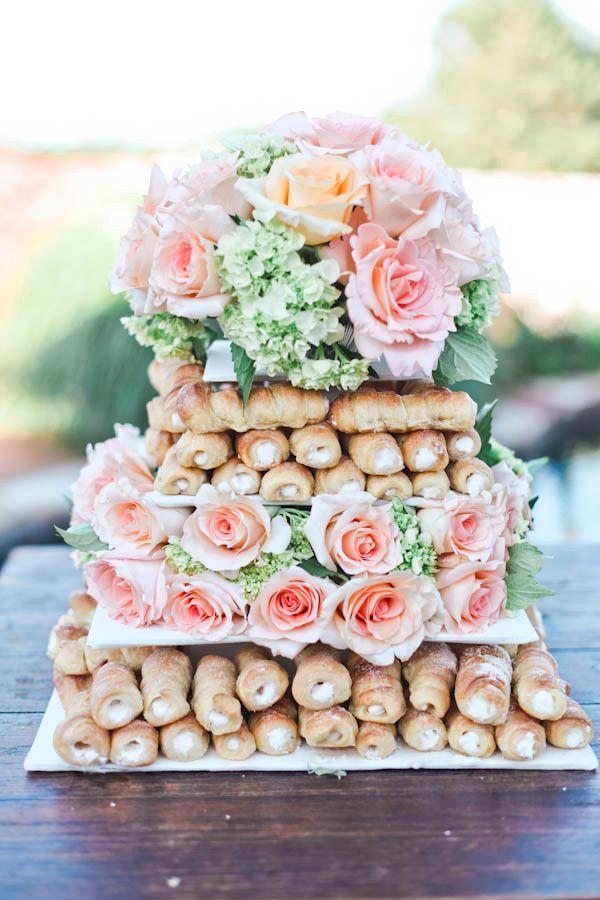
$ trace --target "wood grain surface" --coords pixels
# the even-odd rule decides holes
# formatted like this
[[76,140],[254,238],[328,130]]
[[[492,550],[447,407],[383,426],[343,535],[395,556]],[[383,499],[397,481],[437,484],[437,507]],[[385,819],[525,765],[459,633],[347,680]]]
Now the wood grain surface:
[[[18,548],[10,557],[0,579],[0,751],[1,755],[0,898],[240,897],[277,898],[332,897],[588,897],[600,894],[600,779],[592,772],[397,772],[351,773],[341,780],[304,774],[211,774],[145,775],[25,774],[22,763],[51,692],[51,665],[44,655],[48,633],[78,578],[63,547]],[[543,603],[550,643],[563,674],[598,725],[600,718],[600,548],[574,545],[548,549],[555,558],[546,565],[545,578],[558,592]]]

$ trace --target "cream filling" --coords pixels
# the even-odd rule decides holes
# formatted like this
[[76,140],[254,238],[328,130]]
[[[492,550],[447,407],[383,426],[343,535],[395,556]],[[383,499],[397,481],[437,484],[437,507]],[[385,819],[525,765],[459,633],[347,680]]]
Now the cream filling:
[[421,489],[421,497],[428,499],[442,499],[443,492],[440,486],[434,485],[430,485]]
[[108,705],[106,717],[109,722],[116,727],[122,725],[131,720],[132,716],[132,711],[130,705],[118,699],[113,699]]
[[193,458],[194,464],[199,467],[204,466],[207,460],[207,455],[206,451],[197,451]]
[[551,715],[554,711],[554,700],[551,692],[547,690],[542,690],[535,693],[532,699],[532,707],[535,713],[541,716]]
[[338,743],[342,739],[342,735],[338,729],[334,728],[328,734],[326,738],[326,743],[331,744]]
[[417,449],[414,456],[414,467],[419,471],[427,471],[433,468],[437,462],[437,455],[428,447],[422,447]]
[[119,764],[127,764],[140,762],[143,757],[143,746],[138,740],[127,742],[122,749],[119,755],[118,760]]
[[464,435],[457,438],[454,443],[454,446],[457,452],[466,456],[472,456],[474,449],[474,442],[472,438],[468,435]]
[[586,738],[582,729],[578,728],[570,728],[567,733],[565,740],[566,746],[571,749],[578,748],[584,746]]
[[86,766],[96,763],[102,764],[106,762],[106,759],[100,757],[95,749],[89,745],[82,742],[76,742],[73,748],[73,758],[79,765]]
[[385,714],[385,707],[380,704],[374,704],[367,707],[367,712],[370,714],[379,716]]
[[183,731],[176,735],[173,741],[173,749],[177,755],[183,756],[187,756],[194,747],[194,736],[192,732],[188,731]]
[[370,745],[363,755],[366,759],[381,759],[381,754],[378,748],[374,745]]
[[279,463],[281,459],[278,448],[275,444],[270,441],[259,441],[254,449],[254,460],[256,465],[265,466],[271,466]]
[[218,711],[213,709],[210,713],[208,718],[211,728],[220,728],[228,724],[229,720],[229,717],[223,714]]
[[235,737],[229,737],[225,743],[227,749],[231,751],[237,751],[240,746],[240,742],[239,738]]
[[331,450],[326,447],[319,447],[311,449],[307,454],[306,457],[307,464],[316,467],[324,466],[331,461],[332,457]]
[[398,494],[398,490],[394,487],[389,487],[391,488],[386,489],[384,493],[384,497],[387,499],[395,498]]
[[253,702],[255,707],[266,707],[270,706],[274,703],[277,696],[276,686],[271,682],[260,687],[254,694]]
[[283,726],[279,726],[274,728],[268,733],[267,742],[273,751],[281,751],[288,747],[290,742],[290,734],[289,729]]
[[341,485],[339,489],[338,493],[343,494],[349,494],[359,492],[363,489],[359,481],[355,479],[350,479]]
[[393,474],[402,464],[402,460],[399,453],[388,447],[384,447],[376,451],[374,455],[373,468],[376,474]]
[[176,485],[179,491],[183,493],[189,488],[189,480],[185,478],[181,478],[177,480]]
[[432,750],[438,742],[439,736],[437,730],[432,728],[426,728],[420,733],[418,742],[419,744],[419,749],[426,751]]
[[313,685],[310,690],[310,695],[314,701],[320,704],[329,704],[333,703],[334,693],[333,685],[329,682],[320,682]]
[[251,492],[253,488],[253,478],[247,473],[238,473],[231,478],[231,485],[234,491],[242,494]]
[[285,499],[289,499],[293,498],[297,496],[299,492],[298,486],[294,484],[288,484],[281,487],[279,491],[280,496]]
[[477,722],[483,723],[487,723],[494,719],[497,711],[495,705],[477,696],[473,696],[466,705],[468,717]]
[[518,741],[515,749],[518,756],[523,759],[533,759],[535,752],[535,735],[531,732],[527,731]]
[[184,425],[183,421],[178,413],[174,413],[171,419],[173,427],[177,429],[185,429],[185,425]]
[[152,702],[151,707],[153,717],[159,719],[163,719],[169,712],[169,706],[168,702],[161,698],[157,698]]
[[470,730],[460,735],[458,742],[461,749],[468,755],[476,756],[480,753],[481,747],[480,736],[476,731]]
[[473,497],[478,495],[490,485],[487,477],[481,473],[472,473],[466,480],[466,492],[468,495]]

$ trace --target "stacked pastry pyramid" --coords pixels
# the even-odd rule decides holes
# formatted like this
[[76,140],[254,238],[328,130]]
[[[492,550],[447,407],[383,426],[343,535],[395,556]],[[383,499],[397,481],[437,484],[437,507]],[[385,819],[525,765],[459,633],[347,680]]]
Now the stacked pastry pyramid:
[[457,174],[435,153],[376,120],[337,114],[316,120],[299,113],[283,117],[256,135],[233,137],[223,149],[167,180],[156,168],[111,276],[114,293],[125,292],[133,313],[123,324],[155,357],[147,372],[157,394],[148,405],[148,428],[143,439],[132,426],[116,426],[115,436],[93,448],[73,490],[72,525],[65,533],[85,582],[52,632],[49,647],[56,689],[44,730],[52,729],[55,767],[324,768],[508,765],[578,767],[592,736],[591,720],[572,698],[546,645],[534,604],[545,592],[535,580],[543,557],[531,542],[531,468],[492,437],[492,405],[480,410],[456,382],[492,378],[495,357],[484,335],[506,282],[493,231],[482,229]]

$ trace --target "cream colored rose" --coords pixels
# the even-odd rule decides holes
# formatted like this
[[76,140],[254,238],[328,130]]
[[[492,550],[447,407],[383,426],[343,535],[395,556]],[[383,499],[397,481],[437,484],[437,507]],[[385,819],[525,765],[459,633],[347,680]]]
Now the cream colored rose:
[[264,222],[277,218],[303,234],[308,245],[315,245],[327,242],[351,231],[349,221],[354,205],[359,204],[366,195],[367,186],[364,178],[352,163],[344,157],[326,154],[319,156],[293,155],[279,158],[273,165],[268,175],[261,179],[239,179],[236,186],[254,208],[254,218]]

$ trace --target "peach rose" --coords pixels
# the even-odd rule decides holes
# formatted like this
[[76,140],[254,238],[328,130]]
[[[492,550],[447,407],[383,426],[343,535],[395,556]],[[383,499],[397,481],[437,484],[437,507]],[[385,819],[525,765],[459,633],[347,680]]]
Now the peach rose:
[[167,579],[167,600],[163,613],[163,619],[168,628],[201,635],[205,640],[218,641],[244,631],[246,625],[245,604],[241,588],[216,574],[208,572],[196,576],[172,575]]
[[504,535],[507,547],[512,546],[515,541],[515,537],[522,537],[531,526],[531,509],[529,503],[531,495],[531,479],[526,471],[518,475],[503,461],[492,467],[495,483],[501,486],[505,519],[506,525]]
[[350,276],[355,273],[356,269],[352,254],[351,239],[353,233],[357,230],[359,226],[368,222],[364,209],[362,207],[356,206],[353,211],[349,221],[351,232],[333,240],[330,244],[319,247],[319,256],[323,259],[330,259],[336,262],[340,271],[340,275],[336,280],[343,284],[347,284]]
[[398,530],[388,515],[387,506],[375,505],[375,498],[364,491],[351,496],[322,494],[314,498],[310,515],[304,527],[305,533],[319,562],[333,571],[338,567],[347,574],[383,574],[391,571],[401,560]]
[[139,430],[129,425],[115,425],[116,437],[87,448],[87,464],[81,469],[78,479],[71,487],[73,506],[71,521],[72,525],[91,524],[96,499],[103,488],[121,478],[128,480],[140,492],[152,491],[153,487],[153,478],[145,458],[144,442],[140,437]]
[[504,542],[505,518],[503,506],[498,495],[493,496],[487,492],[475,498],[450,491],[442,501],[424,500],[418,501],[421,506],[417,513],[422,531],[430,536],[433,547],[438,555],[453,554],[468,560],[487,562],[492,559],[501,559],[504,555]]
[[307,151],[314,154],[327,153],[346,155],[366,146],[378,144],[388,136],[399,133],[395,126],[384,124],[375,118],[360,116],[338,112],[331,113],[322,118],[309,118],[304,111],[285,115],[271,124],[266,130],[278,133],[287,140],[294,141]]
[[446,565],[437,573],[436,582],[443,602],[445,626],[448,630],[456,629],[462,633],[481,631],[498,621],[504,609],[506,601],[505,567],[502,562],[468,562],[457,558],[454,565]]
[[103,487],[95,502],[92,520],[93,528],[98,537],[113,549],[132,557],[145,557],[150,555],[168,540],[168,536],[181,536],[184,523],[192,509],[172,508],[162,508],[148,501],[138,489],[125,479],[120,479]]
[[330,626],[325,630],[323,641],[341,649],[347,647],[377,665],[389,665],[395,657],[405,661],[416,650],[425,637],[434,637],[441,628],[442,603],[433,579],[414,575],[406,570],[386,575],[351,580],[335,591],[336,607]]
[[365,180],[351,162],[342,156],[324,155],[318,156],[290,155],[276,159],[266,177],[258,179],[240,178],[237,187],[254,208],[254,218],[266,223],[276,217],[303,234],[308,245],[314,245],[327,242],[351,230],[349,223],[353,206],[359,203],[366,194]]
[[175,173],[168,192],[169,199],[174,203],[193,201],[196,206],[219,206],[228,216],[237,216],[241,219],[249,218],[251,210],[248,203],[236,188],[238,157],[238,153],[231,153],[226,156],[203,160],[198,164]]
[[248,616],[248,639],[267,646],[274,652],[293,658],[305,645],[318,641],[331,618],[334,605],[331,598],[336,586],[330,580],[312,576],[302,569],[295,566],[274,574],[264,585],[255,601],[251,604]]
[[414,241],[402,237],[395,241],[377,224],[360,225],[356,235],[350,239],[357,273],[350,277],[347,289],[348,314],[353,324],[356,347],[363,356],[374,360],[383,354],[393,375],[406,378],[422,375],[431,376],[448,333],[455,330],[454,318],[461,310],[462,294],[452,280],[450,271],[440,260],[431,241],[425,238]]
[[197,510],[185,521],[181,543],[184,550],[209,569],[217,571],[234,571],[254,561],[260,553],[281,553],[287,548],[291,535],[290,526],[281,515],[271,520],[263,505],[256,497],[246,496],[225,497],[210,485],[202,485],[196,496]]
[[107,612],[110,618],[134,627],[143,627],[160,620],[167,598],[165,571],[166,562],[164,558],[131,559],[114,552],[107,553],[101,558],[86,565],[87,591]]

